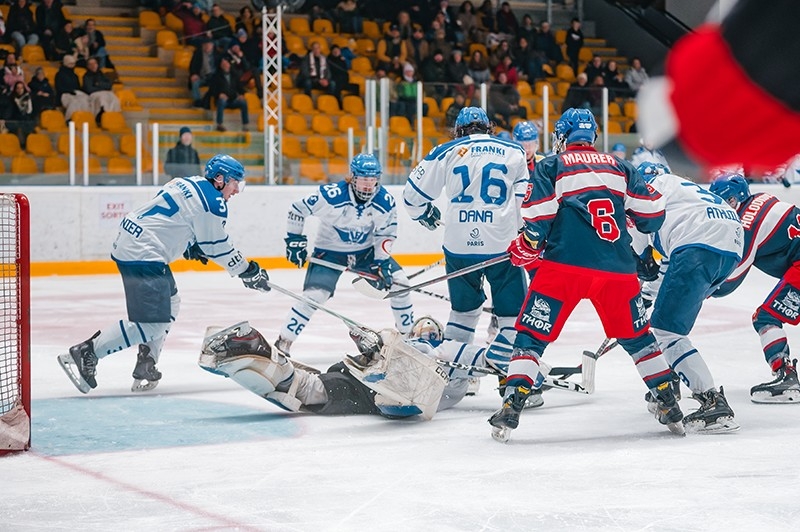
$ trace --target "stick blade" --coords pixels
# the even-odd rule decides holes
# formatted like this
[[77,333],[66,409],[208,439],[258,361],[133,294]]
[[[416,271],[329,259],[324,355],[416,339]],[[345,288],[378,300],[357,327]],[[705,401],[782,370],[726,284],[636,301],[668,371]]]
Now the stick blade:
[[361,294],[372,299],[380,300],[385,299],[389,292],[388,290],[380,290],[371,285],[365,278],[359,277],[352,281],[352,285],[355,290]]

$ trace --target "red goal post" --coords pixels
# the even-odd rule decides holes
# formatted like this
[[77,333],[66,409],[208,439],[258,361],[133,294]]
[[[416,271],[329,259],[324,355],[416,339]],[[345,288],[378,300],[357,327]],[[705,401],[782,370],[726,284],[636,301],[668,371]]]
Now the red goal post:
[[30,417],[31,413],[30,364],[30,218],[28,199],[23,194],[0,193],[0,302],[0,455],[12,452],[26,450],[30,447]]

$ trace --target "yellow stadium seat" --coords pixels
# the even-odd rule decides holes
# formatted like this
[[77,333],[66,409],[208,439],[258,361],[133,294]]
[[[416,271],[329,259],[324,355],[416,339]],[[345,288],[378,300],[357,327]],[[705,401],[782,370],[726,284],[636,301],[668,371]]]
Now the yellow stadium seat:
[[131,134],[125,134],[120,136],[119,143],[121,153],[130,157],[136,157],[136,140],[135,135]]
[[609,119],[607,126],[607,130],[609,134],[620,134],[624,132],[621,125],[618,121]]
[[560,45],[566,43],[567,31],[568,30],[561,29],[557,30],[556,30],[554,35],[556,43]]
[[584,47],[579,50],[578,62],[583,63],[587,63],[591,62],[594,56],[593,50],[590,48]]
[[108,162],[108,173],[113,174],[134,174],[134,168],[132,163],[130,159],[126,157],[111,157]]
[[366,76],[370,76],[374,74],[371,61],[366,57],[360,56],[354,58],[351,63],[351,70],[355,73],[361,74]]
[[175,31],[168,29],[159,30],[156,35],[156,44],[159,48],[163,48],[167,50],[171,50],[182,49],[182,47]]
[[309,155],[315,157],[322,159],[326,159],[330,157],[330,147],[326,138],[321,136],[311,136],[307,138],[306,145],[306,150]]
[[315,114],[316,110],[314,107],[313,101],[310,96],[303,94],[296,94],[292,96],[290,105],[291,109],[298,113],[305,114]]
[[[58,137],[57,144],[57,148],[58,152],[65,155],[69,155],[69,133],[63,133]],[[80,156],[82,152],[82,141],[80,135],[75,135],[75,146],[76,156]]]
[[360,116],[365,116],[365,108],[363,99],[361,97],[353,95],[348,95],[343,98],[343,111],[351,115]]
[[440,107],[441,113],[442,118],[446,112],[453,103],[455,98],[451,97],[443,97],[441,103]]
[[328,160],[328,175],[336,180],[346,177],[349,173],[349,164],[346,158],[339,157],[335,157]]
[[76,131],[80,135],[83,129],[83,125],[81,124],[87,123],[89,127],[89,132],[92,133],[98,131],[96,123],[95,116],[89,111],[75,111],[71,117],[71,121],[75,123]]
[[26,140],[26,151],[33,156],[40,157],[46,157],[54,154],[54,150],[51,139],[47,134],[41,133],[30,133]]
[[[257,126],[258,131],[263,132],[265,131],[264,124],[264,117],[263,113],[258,113]],[[276,127],[277,131],[277,119],[273,117],[268,118],[268,123]]]
[[317,97],[317,109],[318,111],[327,115],[340,115],[343,113],[339,106],[339,102],[335,96],[328,94],[323,94]]
[[19,139],[16,134],[8,133],[0,133],[0,156],[13,157],[20,155],[22,151]]
[[527,81],[523,80],[519,80],[517,83],[517,90],[521,98],[528,98],[533,95],[533,91],[530,85]]
[[622,111],[618,103],[614,102],[609,102],[608,107],[608,113],[609,117],[617,117],[622,116]]
[[361,127],[359,121],[355,116],[349,115],[342,115],[338,121],[337,128],[341,133],[347,134],[349,128],[353,129],[354,136],[364,136],[364,131]]
[[122,89],[115,92],[120,102],[121,108],[125,111],[140,111],[144,108],[138,103],[138,99],[133,91],[129,89]]
[[439,118],[443,116],[443,112],[435,98],[427,96],[423,98],[423,103],[428,105],[428,111],[427,116],[434,118]]
[[294,17],[289,20],[289,31],[300,36],[306,36],[311,34],[311,30],[308,19],[305,17]]
[[436,125],[432,117],[422,117],[423,134],[427,136],[435,136],[440,133],[439,129]]
[[69,161],[65,157],[59,156],[50,156],[44,159],[44,173],[69,173]]
[[556,85],[556,95],[561,98],[565,98],[571,85],[571,83],[566,81],[559,81]]
[[314,158],[304,158],[300,160],[300,165],[299,172],[301,177],[314,181],[320,182],[324,182],[328,181],[328,177],[322,162],[321,160]]
[[389,166],[398,166],[404,163],[410,155],[410,152],[407,144],[405,140],[395,137],[390,137],[388,144]]
[[632,101],[626,101],[623,106],[624,115],[629,118],[636,120],[638,114],[638,110],[636,101],[630,100]]
[[[535,105],[534,114],[538,116],[543,116],[544,112],[544,100],[536,100]],[[548,103],[548,108],[549,116],[553,117],[557,114],[552,99]]]
[[173,60],[173,65],[176,70],[183,72],[188,72],[191,61],[193,54],[193,50],[186,48],[188,49],[176,49],[174,53]]
[[[16,53],[16,49],[14,45],[5,43],[0,43],[0,50],[4,50],[9,53]],[[9,7],[4,5],[0,7]]]
[[20,154],[12,158],[11,169],[11,174],[35,174],[39,172],[39,169],[35,159],[25,154]]
[[283,128],[288,132],[297,135],[305,135],[309,133],[308,124],[304,116],[294,113],[289,113],[284,118]]
[[282,154],[286,157],[292,159],[299,159],[307,155],[301,145],[300,140],[296,137],[291,137],[283,136],[281,145],[282,149]]
[[[376,51],[376,46],[374,41],[370,39],[361,38],[356,40],[356,46],[358,54],[370,56],[375,55]],[[352,52],[356,53],[356,49]]]
[[284,38],[286,46],[286,52],[293,53],[299,56],[304,56],[308,51],[306,47],[301,38],[295,35],[290,35],[286,34]]
[[166,13],[164,20],[164,24],[166,28],[176,33],[183,34],[184,28],[183,22],[180,18],[175,15],[171,13]]
[[255,94],[251,92],[247,92],[243,95],[248,105],[248,110],[251,115],[253,115],[256,113],[262,113],[262,107],[260,98]]
[[351,43],[351,37],[343,35],[336,35],[332,37],[330,44],[339,46],[341,48],[349,48],[355,53],[357,50],[357,44],[355,40]]
[[[348,157],[348,140],[346,136],[338,136],[333,139],[333,153],[338,156],[346,158]],[[356,146],[354,146],[354,152],[358,151],[357,150],[357,142],[355,142]]]
[[321,19],[317,19],[313,22],[312,29],[315,34],[326,35],[330,35],[334,34],[334,28],[332,22],[329,20],[319,18]]
[[33,63],[46,62],[46,58],[43,47],[39,45],[26,44],[22,48],[22,60],[26,63]]
[[362,26],[362,30],[365,35],[369,38],[374,40],[383,38],[383,34],[381,33],[381,29],[375,21],[368,20],[364,20]]
[[63,132],[69,130],[63,113],[59,110],[45,110],[41,112],[40,123],[41,127],[47,131],[55,133]]
[[476,50],[482,53],[484,59],[488,58],[488,51],[485,45],[481,43],[471,43],[469,46],[469,56],[471,57]]
[[326,38],[321,36],[315,36],[309,38],[307,44],[308,48],[310,49],[313,43],[319,43],[320,47],[321,54],[328,56],[330,52],[330,48],[328,42]]
[[[102,173],[102,165],[97,157],[89,156],[89,173]],[[83,172],[83,160],[82,156],[76,158],[76,172]],[[150,160],[150,167],[149,171],[152,171],[152,160]]]
[[126,124],[124,115],[120,112],[110,111],[106,111],[101,116],[101,128],[106,131],[113,133],[123,133],[130,132],[131,128]]
[[571,82],[575,82],[575,75],[571,66],[567,64],[559,64],[556,68],[556,77],[560,80]]
[[313,116],[311,123],[311,129],[316,133],[321,135],[328,136],[334,133],[336,129],[330,116],[321,114]]
[[[159,29],[163,26],[160,15],[154,11],[143,11],[139,13],[138,20],[140,27],[148,29]],[[182,29],[182,23],[181,25],[181,31]]]
[[113,139],[108,134],[95,134],[90,137],[89,152],[100,157],[110,157],[117,156],[118,153],[115,147]]

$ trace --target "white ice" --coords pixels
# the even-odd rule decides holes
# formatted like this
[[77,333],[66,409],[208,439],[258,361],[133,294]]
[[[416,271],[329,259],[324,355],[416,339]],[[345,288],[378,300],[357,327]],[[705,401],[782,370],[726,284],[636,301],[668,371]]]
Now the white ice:
[[[121,281],[117,276],[35,277],[32,284],[33,448],[29,452],[0,458],[0,531],[75,530],[426,530],[797,530],[800,474],[796,456],[800,445],[800,405],[757,405],[749,402],[749,387],[772,378],[749,319],[775,282],[755,271],[733,296],[707,302],[691,337],[725,391],[743,429],[735,434],[676,438],[647,413],[643,399],[645,389],[628,356],[619,347],[598,361],[596,391],[591,397],[553,389],[545,394],[545,407],[525,412],[508,445],[492,441],[487,418],[501,403],[490,378],[484,379],[479,394],[428,421],[391,421],[377,417],[325,417],[286,413],[226,379],[200,370],[196,361],[206,326],[225,326],[246,319],[273,341],[292,301],[284,295],[251,292],[222,272],[176,274],[183,307],[158,364],[164,376],[157,390],[139,395],[129,392],[136,351],[132,349],[103,358],[98,368],[98,388],[84,397],[71,384],[56,363],[56,355],[125,315]],[[352,349],[345,327],[336,319],[318,312],[293,348],[294,358],[324,369]],[[580,305],[559,340],[545,352],[550,365],[577,365],[583,349],[596,349],[604,336],[591,306]],[[329,307],[375,328],[392,324],[388,303],[370,300],[352,290],[345,274]],[[414,312],[447,319],[447,302],[416,294]],[[303,271],[276,270],[271,277],[282,286],[300,291]],[[789,327],[790,344],[800,350],[800,330]],[[698,403],[685,397],[680,404],[686,413]],[[481,319],[481,342],[489,319]]]

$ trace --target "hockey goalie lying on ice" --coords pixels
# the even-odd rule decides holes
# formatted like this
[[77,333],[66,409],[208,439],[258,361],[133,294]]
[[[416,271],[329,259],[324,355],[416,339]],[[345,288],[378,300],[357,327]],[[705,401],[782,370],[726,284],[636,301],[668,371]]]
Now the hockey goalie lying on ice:
[[430,420],[436,412],[454,406],[466,395],[469,377],[484,375],[473,370],[445,369],[437,361],[459,362],[465,360],[476,368],[492,368],[505,372],[510,353],[510,343],[501,335],[489,348],[443,340],[443,327],[434,318],[424,317],[415,321],[409,339],[405,339],[395,330],[367,331],[352,335],[360,353],[354,357],[348,356],[322,373],[286,357],[245,321],[220,331],[208,333],[198,363],[204,370],[230,378],[245,388],[288,411],[332,415],[376,414],[395,419],[417,415]]

